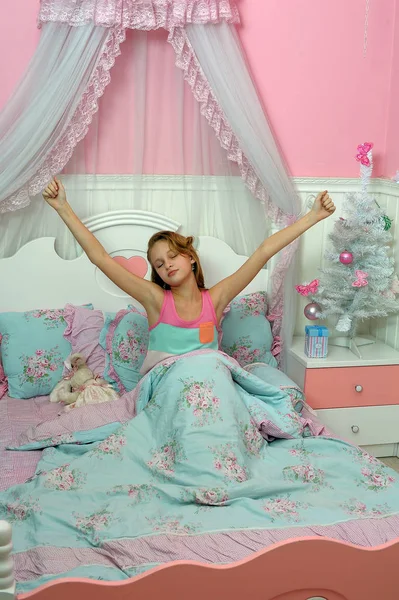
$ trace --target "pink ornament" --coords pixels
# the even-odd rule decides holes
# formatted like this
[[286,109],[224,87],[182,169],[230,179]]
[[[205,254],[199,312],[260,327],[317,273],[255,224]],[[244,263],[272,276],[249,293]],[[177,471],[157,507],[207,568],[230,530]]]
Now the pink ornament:
[[368,154],[371,150],[373,147],[373,143],[367,143],[367,142],[363,144],[358,146],[357,150],[358,152],[356,156],[356,160],[362,164],[364,166],[365,166],[369,167],[371,164],[369,159]]
[[307,296],[310,294],[316,294],[318,289],[319,284],[319,280],[315,278],[311,283],[303,285],[299,285],[295,286],[296,291],[303,296]]
[[341,253],[339,259],[341,263],[347,265],[352,263],[353,261],[353,255],[351,252],[345,251]]
[[357,278],[355,282],[351,284],[354,287],[358,287],[356,288],[364,287],[368,285],[368,279],[367,281],[368,273],[360,270],[356,270],[355,273]]
[[304,310],[304,314],[307,319],[310,320],[316,320],[318,319],[318,315],[321,311],[321,307],[317,303],[313,302],[305,306]]

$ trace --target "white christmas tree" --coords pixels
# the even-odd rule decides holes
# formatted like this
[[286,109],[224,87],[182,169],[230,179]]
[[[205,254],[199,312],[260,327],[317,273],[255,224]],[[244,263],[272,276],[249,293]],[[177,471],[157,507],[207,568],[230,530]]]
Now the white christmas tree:
[[399,302],[395,299],[399,291],[399,282],[394,270],[394,261],[390,252],[392,237],[390,230],[392,223],[368,190],[373,167],[372,154],[373,144],[366,143],[358,147],[357,159],[361,164],[361,191],[357,193],[347,193],[343,217],[336,221],[333,232],[329,235],[332,245],[325,253],[325,257],[332,265],[321,270],[321,277],[308,286],[297,286],[297,292],[310,297],[313,303],[304,309],[309,318],[327,319],[332,316],[336,321],[335,329],[346,336],[349,341],[347,345],[353,349],[355,335],[360,322],[372,318],[385,317],[393,313],[399,312]]

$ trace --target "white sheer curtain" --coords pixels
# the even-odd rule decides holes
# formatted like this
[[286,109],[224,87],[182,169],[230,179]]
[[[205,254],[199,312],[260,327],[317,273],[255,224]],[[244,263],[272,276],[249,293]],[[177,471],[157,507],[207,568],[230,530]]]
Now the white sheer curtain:
[[213,25],[186,25],[185,31],[213,92],[226,117],[229,124],[239,142],[240,146],[266,190],[270,201],[287,215],[297,215],[300,211],[300,203],[274,138],[251,77],[235,27],[226,23]]
[[[235,165],[228,160],[212,130],[201,114],[200,108],[184,80],[182,71],[176,68],[174,51],[167,41],[167,31],[146,32],[129,30],[125,41],[121,47],[122,53],[111,72],[112,81],[99,103],[99,112],[95,114],[87,136],[78,146],[62,175],[70,202],[79,216],[83,218],[111,210],[136,209],[154,211],[174,219],[182,224],[182,232],[188,235],[212,235],[224,240],[238,253],[249,255],[270,232],[270,224],[259,201],[246,188]],[[0,256],[10,256],[29,240],[45,236],[55,236],[57,252],[64,258],[73,258],[79,252],[67,229],[54,211],[48,207],[38,195],[29,206],[21,211],[0,215]]]
[[[250,75],[235,27],[226,23],[213,25],[186,25],[185,32],[191,46],[214,95],[239,143],[240,147],[263,186],[265,193],[264,201],[268,215],[273,215],[278,226],[285,226],[295,221],[300,212],[300,201],[285,166]],[[274,319],[273,329],[276,334],[281,328],[281,343],[283,350],[281,365],[286,364],[286,349],[292,338],[295,326],[296,308],[296,299],[293,291],[296,277],[296,254],[297,242],[282,251],[276,260],[270,290],[271,312]],[[257,193],[256,184],[252,183],[252,192]],[[251,188],[251,181],[246,181]]]
[[[0,211],[17,209],[29,203],[28,191],[36,187],[36,192],[41,189],[43,178],[50,166],[45,164],[50,150],[59,142],[64,144],[63,153],[68,154],[68,144],[65,137],[66,129],[78,109],[82,96],[87,89],[101,53],[110,31],[90,23],[81,27],[72,28],[67,25],[55,23],[47,23],[43,28],[38,47],[26,72],[24,77],[0,116]],[[83,137],[85,130],[81,122],[82,131],[75,133]]]

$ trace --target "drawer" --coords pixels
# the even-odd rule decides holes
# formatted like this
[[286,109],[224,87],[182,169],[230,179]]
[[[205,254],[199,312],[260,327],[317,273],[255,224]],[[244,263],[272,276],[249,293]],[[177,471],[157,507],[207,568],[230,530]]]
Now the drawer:
[[308,404],[314,409],[388,405],[399,404],[399,393],[398,389],[399,375],[399,365],[382,366],[350,367],[306,369],[305,380],[305,393]]
[[399,406],[392,406],[357,408],[334,409],[318,410],[317,413],[318,418],[333,432],[339,437],[355,445],[370,446],[384,444],[393,444],[399,442]]

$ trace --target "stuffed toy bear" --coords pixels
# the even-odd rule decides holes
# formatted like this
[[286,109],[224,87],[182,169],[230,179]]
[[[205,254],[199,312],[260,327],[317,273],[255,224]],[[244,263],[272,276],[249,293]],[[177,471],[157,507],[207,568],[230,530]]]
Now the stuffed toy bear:
[[91,369],[87,366],[85,358],[80,353],[74,353],[69,358],[69,362],[71,366],[71,370],[55,387],[50,395],[50,402],[62,402],[66,405],[65,410],[70,410],[70,409],[91,404],[95,404],[117,399],[119,396],[107,382],[95,375]]

